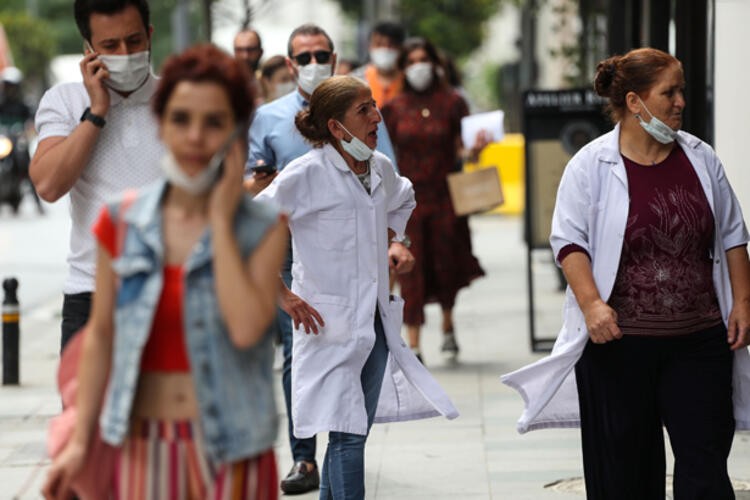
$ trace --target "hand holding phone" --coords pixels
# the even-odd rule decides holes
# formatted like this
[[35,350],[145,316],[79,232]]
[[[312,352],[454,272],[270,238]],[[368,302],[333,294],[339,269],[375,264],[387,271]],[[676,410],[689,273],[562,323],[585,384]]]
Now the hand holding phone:
[[109,94],[104,82],[109,76],[109,71],[102,61],[98,57],[98,55],[88,41],[84,40],[83,46],[84,56],[80,64],[80,69],[84,85],[89,96],[91,112],[99,116],[105,116],[108,111],[110,103]]
[[234,143],[237,139],[244,129],[240,124],[233,131],[226,141],[212,157],[207,168],[210,171],[216,171],[214,183],[218,183],[223,176],[224,170],[224,161]]
[[250,167],[254,174],[263,174],[270,175],[274,174],[277,170],[275,165],[258,164]]

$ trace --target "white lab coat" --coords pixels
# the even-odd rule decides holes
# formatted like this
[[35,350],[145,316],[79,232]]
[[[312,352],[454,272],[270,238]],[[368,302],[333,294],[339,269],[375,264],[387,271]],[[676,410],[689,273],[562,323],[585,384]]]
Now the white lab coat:
[[[629,207],[629,196],[626,171],[619,149],[619,125],[610,132],[589,143],[570,160],[560,182],[552,224],[551,245],[555,256],[566,244],[576,244],[587,250],[592,259],[593,276],[603,300],[608,301],[617,274]],[[517,424],[520,433],[541,428],[558,427],[575,427],[580,424],[579,409],[574,368],[589,338],[583,314],[568,286],[564,306],[564,321],[550,356],[500,378],[503,382],[519,391],[525,402],[525,409]],[[732,309],[731,287],[725,255],[726,249],[746,244],[749,238],[738,202],[726,178],[722,164],[711,147],[696,137],[679,131],[677,140],[695,169],[714,217],[715,233],[713,255],[713,280],[725,324]],[[733,400],[737,429],[750,429],[750,360],[747,349],[739,349],[735,354],[733,369]]]
[[295,435],[300,438],[310,437],[321,431],[334,431],[365,435],[367,431],[367,417],[359,375],[375,343],[374,318],[377,303],[384,326],[389,355],[375,421],[399,421],[442,415],[454,419],[458,414],[448,397],[400,337],[403,299],[389,296],[388,281],[388,227],[402,235],[415,204],[412,182],[396,174],[389,160],[377,151],[371,161],[371,196],[366,192],[341,155],[330,145],[314,149],[290,163],[256,199],[274,201],[289,217],[294,259],[292,269],[292,290],[320,313],[326,323],[318,335],[306,334],[303,328],[294,331],[292,367],[292,416]]

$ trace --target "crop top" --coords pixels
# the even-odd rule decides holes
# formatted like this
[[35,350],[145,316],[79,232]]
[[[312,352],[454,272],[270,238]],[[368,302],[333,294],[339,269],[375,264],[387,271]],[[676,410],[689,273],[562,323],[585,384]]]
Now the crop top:
[[[146,345],[143,350],[141,360],[141,372],[186,372],[190,370],[190,365],[185,342],[185,334],[183,324],[183,268],[178,265],[165,265],[163,271],[163,287]],[[92,230],[98,241],[110,254],[114,258],[118,257],[119,251],[116,240],[117,229],[106,206],[101,211],[93,226]]]

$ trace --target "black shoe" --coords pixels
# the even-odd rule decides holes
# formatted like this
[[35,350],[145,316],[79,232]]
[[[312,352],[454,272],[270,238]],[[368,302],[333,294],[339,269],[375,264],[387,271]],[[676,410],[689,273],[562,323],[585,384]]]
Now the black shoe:
[[282,491],[286,494],[301,494],[318,489],[320,482],[320,478],[317,466],[311,466],[301,460],[295,464],[285,478],[281,482],[280,486]]
[[411,347],[411,349],[413,353],[419,361],[420,363],[424,365],[423,356],[422,358],[421,350],[418,348],[420,347]]

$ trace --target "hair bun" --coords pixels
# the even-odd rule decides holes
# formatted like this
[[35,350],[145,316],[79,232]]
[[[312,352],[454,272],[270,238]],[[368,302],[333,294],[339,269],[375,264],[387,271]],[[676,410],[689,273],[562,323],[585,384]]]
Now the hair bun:
[[610,92],[610,88],[617,74],[618,68],[619,56],[614,56],[600,62],[597,66],[597,71],[594,83],[594,87],[597,94],[603,97],[609,97]]

